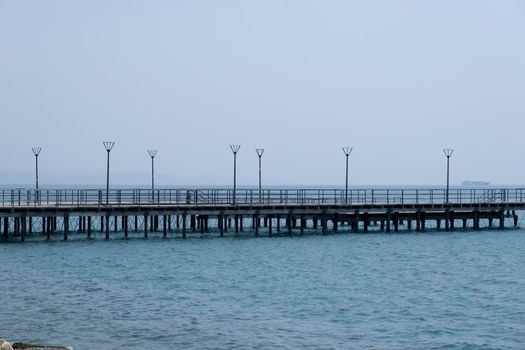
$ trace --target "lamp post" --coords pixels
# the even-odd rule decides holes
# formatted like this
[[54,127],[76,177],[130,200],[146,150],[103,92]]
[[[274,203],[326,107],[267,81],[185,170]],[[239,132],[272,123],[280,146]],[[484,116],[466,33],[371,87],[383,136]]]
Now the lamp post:
[[230,145],[230,147],[233,153],[234,157],[234,173],[233,171],[234,176],[233,193],[233,204],[237,203],[236,202],[236,157],[241,145]]
[[154,190],[154,159],[157,153],[157,150],[148,150],[148,154],[150,155],[151,159],[151,178],[152,190]]
[[151,194],[152,202],[153,204],[155,200],[154,183],[154,159],[156,155],[157,151],[158,150],[148,150],[148,153],[151,158],[151,186],[152,190]]
[[353,149],[353,147],[342,147],[342,149],[346,157],[346,169],[345,188],[345,204],[349,203],[348,202],[348,176],[349,170],[348,172],[349,160],[349,156],[351,153]]
[[450,202],[449,201],[449,182],[450,158],[455,150],[453,149],[444,149],[443,151],[446,156],[447,160],[447,178],[446,197],[446,203]]
[[107,173],[106,180],[107,178],[106,185],[106,205],[110,204],[109,203],[109,173],[110,165],[109,167],[110,161],[110,152],[112,149],[115,143],[116,142],[108,141],[104,141],[103,144],[107,152]]
[[262,202],[262,176],[261,159],[264,152],[264,149],[260,148],[255,150],[258,156],[259,164],[259,202]]
[[39,184],[38,167],[38,157],[41,151],[41,147],[32,147],[32,151],[35,157],[35,174],[36,190],[40,189],[39,188]]

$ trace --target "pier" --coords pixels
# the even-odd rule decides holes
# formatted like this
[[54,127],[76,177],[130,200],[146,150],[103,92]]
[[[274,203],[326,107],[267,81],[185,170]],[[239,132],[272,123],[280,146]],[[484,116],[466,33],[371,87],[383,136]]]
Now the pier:
[[376,232],[392,233],[397,232],[440,230],[479,230],[483,228],[503,229],[520,226],[517,212],[525,210],[525,189],[506,189],[460,189],[447,191],[442,189],[354,189],[346,191],[339,189],[238,189],[234,192],[230,189],[56,189],[14,189],[0,190],[0,241],[24,241],[28,239],[60,239],[67,240],[72,237],[99,238],[125,238],[131,235],[147,238],[151,236],[185,238],[190,235],[213,234],[219,235],[244,233],[256,236],[289,235],[316,232],[323,234],[343,232],[365,233]]

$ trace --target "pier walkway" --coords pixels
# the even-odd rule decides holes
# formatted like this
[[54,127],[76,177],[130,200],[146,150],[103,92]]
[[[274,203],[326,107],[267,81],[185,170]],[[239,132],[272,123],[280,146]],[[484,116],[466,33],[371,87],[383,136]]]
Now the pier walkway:
[[227,189],[113,189],[108,191],[96,189],[12,189],[0,190],[0,241],[23,240],[29,237],[51,239],[58,236],[65,241],[75,233],[91,238],[94,232],[102,232],[104,237],[127,237],[131,233],[137,233],[146,238],[151,235],[187,237],[191,233],[216,233],[221,236],[228,232],[250,231],[255,235],[291,234],[318,231],[325,233],[342,230],[357,232],[414,230],[422,232],[430,228],[449,230],[460,228],[478,230],[482,227],[492,227],[496,219],[498,229],[504,229],[507,218],[515,228],[519,225],[517,211],[525,210],[525,188],[454,189],[447,194],[445,189],[352,189],[347,192],[343,189],[244,189],[235,190]]

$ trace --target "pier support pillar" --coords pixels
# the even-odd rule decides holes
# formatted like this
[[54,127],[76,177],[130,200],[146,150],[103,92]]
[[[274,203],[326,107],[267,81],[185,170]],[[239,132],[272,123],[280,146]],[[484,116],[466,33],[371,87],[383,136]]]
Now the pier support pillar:
[[276,218],[276,229],[277,233],[280,233],[280,225],[281,227],[280,223],[281,225],[280,219],[280,215],[277,215]]
[[421,211],[418,210],[416,213],[416,231],[419,232],[421,231]]
[[391,232],[391,212],[389,211],[387,211],[386,216],[386,232],[389,233]]
[[287,217],[286,223],[288,234],[291,235],[292,233],[292,228],[293,214],[291,213],[289,213]]
[[421,222],[421,231],[424,232],[425,232],[426,228],[426,213],[423,211],[422,211],[420,216]]
[[220,237],[223,237],[224,235],[224,226],[225,222],[223,214],[221,213],[218,217],[218,226],[220,234]]
[[394,226],[394,232],[399,232],[399,212],[394,212],[393,216]]
[[8,239],[9,231],[9,217],[5,217],[4,220],[4,236],[6,240]]
[[163,237],[166,238],[167,236],[167,228],[168,230],[167,221],[167,216],[165,215],[163,215]]
[[364,212],[366,213],[363,213],[363,224],[364,232],[367,233],[368,233],[369,225],[369,216],[368,212]]
[[499,211],[499,226],[502,231],[505,227],[504,215],[504,211],[505,210],[501,209]]
[[109,239],[110,223],[110,217],[109,213],[107,213],[105,219],[105,237],[107,241]]
[[13,218],[14,224],[14,233],[15,237],[18,236],[19,232],[19,217],[15,217]]
[[244,219],[243,215],[239,215],[239,228],[240,232],[243,232],[244,228],[243,222],[244,224]]
[[87,218],[87,237],[90,238],[91,238],[91,233],[92,227],[91,222],[92,218],[93,217],[89,216]]
[[360,232],[359,231],[359,210],[355,210],[354,212],[353,227],[353,231],[356,233]]
[[336,234],[338,231],[339,216],[338,213],[334,213],[332,219],[333,226],[333,230]]
[[256,238],[259,234],[259,213],[256,213],[254,216],[253,221],[255,232],[255,233]]
[[68,240],[69,226],[69,215],[67,212],[63,217],[64,225],[63,223],[64,229],[64,241]]
[[186,236],[186,220],[187,222],[186,217],[188,215],[184,214],[182,216],[182,236],[185,240]]
[[149,219],[150,223],[150,232],[154,232],[156,231],[155,220],[156,215],[155,217],[155,215],[151,215]]
[[322,230],[323,234],[327,233],[328,228],[327,227],[327,222],[328,222],[327,218],[327,214],[325,213],[323,213],[321,220]]
[[21,238],[22,242],[25,241],[25,237],[27,233],[27,219],[25,215],[24,215],[20,218],[21,222]]
[[126,215],[122,217],[122,225],[124,230],[124,234],[125,238],[128,238],[128,232],[129,234],[128,225],[128,216]]
[[48,217],[46,219],[46,237],[49,241],[52,230],[51,223],[51,219],[52,218]]
[[9,217],[4,217],[3,220],[3,234],[4,240],[8,241],[9,224]]
[[240,232],[239,231],[239,217],[240,216],[236,215],[234,216],[235,232],[236,233]]
[[464,229],[468,228],[467,227],[467,218],[463,218],[462,221],[463,230]]
[[196,224],[195,215],[190,215],[190,229],[193,233],[195,231],[196,227],[195,228]]
[[303,234],[306,226],[306,220],[305,215],[301,215],[300,222],[300,233]]
[[455,229],[455,213],[454,211],[450,211],[449,214],[450,225],[450,229],[453,230]]
[[144,214],[144,238],[147,239],[148,237],[148,217],[150,217],[146,214]]
[[272,216],[268,216],[268,230],[269,236],[272,236]]
[[516,215],[516,211],[514,210],[513,209],[512,214],[514,227],[517,227],[518,225],[518,216]]
[[480,226],[480,222],[479,211],[478,209],[475,209],[473,213],[474,221],[474,230],[479,230]]

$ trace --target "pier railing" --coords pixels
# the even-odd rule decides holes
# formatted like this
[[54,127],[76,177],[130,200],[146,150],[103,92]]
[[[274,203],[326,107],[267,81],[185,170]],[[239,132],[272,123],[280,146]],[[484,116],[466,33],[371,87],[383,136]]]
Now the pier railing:
[[[6,207],[25,206],[107,205],[179,205],[227,205],[233,203],[233,189],[110,189],[109,191],[97,189],[5,189],[0,191],[0,206]],[[297,204],[301,205],[330,204],[447,204],[446,189],[350,189],[346,197],[344,189],[265,189],[261,191],[257,189],[240,189],[236,191],[235,201],[237,205],[276,204]],[[455,189],[449,191],[448,203],[463,204],[521,202],[525,202],[525,189],[521,188],[509,189]]]

